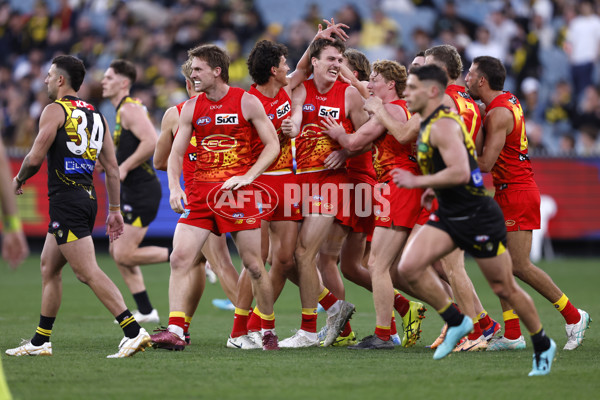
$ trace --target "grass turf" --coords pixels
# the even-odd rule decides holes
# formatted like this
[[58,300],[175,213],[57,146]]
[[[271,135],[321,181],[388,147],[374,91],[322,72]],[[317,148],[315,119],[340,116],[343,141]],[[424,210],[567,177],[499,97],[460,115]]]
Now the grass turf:
[[[546,300],[526,287],[536,303],[547,333],[556,340],[559,349],[550,376],[527,378],[531,365],[531,344],[528,339],[526,351],[453,354],[440,361],[432,361],[432,351],[423,347],[436,339],[443,322],[430,307],[423,324],[422,340],[413,348],[388,351],[352,351],[342,348],[283,350],[276,352],[229,350],[225,345],[232,323],[232,312],[217,310],[211,304],[211,299],[224,297],[221,286],[208,284],[191,327],[192,343],[183,353],[149,349],[129,359],[109,360],[105,356],[116,351],[122,332],[88,287],[78,282],[69,267],[65,268],[63,275],[63,303],[52,333],[54,357],[7,357],[3,350],[18,345],[20,338],[31,338],[38,323],[40,296],[39,255],[31,257],[16,273],[0,266],[0,347],[7,381],[15,399],[121,399],[125,398],[234,399],[250,398],[273,399],[371,399],[409,396],[419,398],[491,397],[501,399],[512,397],[533,399],[570,398],[575,392],[579,398],[595,398],[600,388],[600,336],[594,324],[587,332],[583,347],[571,352],[561,350],[565,343],[564,319]],[[600,275],[598,259],[562,259],[539,264],[572,299],[574,305],[589,312],[592,317],[600,319],[600,304],[596,290]],[[279,339],[290,336],[300,323],[300,306],[297,288],[289,282],[275,308]],[[347,299],[357,305],[357,312],[351,321],[354,330],[360,338],[373,333],[375,317],[371,294],[348,282],[346,286]],[[166,324],[168,314],[168,264],[143,267],[150,298]],[[468,260],[467,267],[483,304],[492,317],[501,322],[500,306],[474,263]],[[106,255],[98,255],[98,262],[120,288],[130,309],[136,306],[111,259]],[[319,327],[324,323],[324,314],[319,315]],[[145,327],[149,331],[155,327],[151,324]]]

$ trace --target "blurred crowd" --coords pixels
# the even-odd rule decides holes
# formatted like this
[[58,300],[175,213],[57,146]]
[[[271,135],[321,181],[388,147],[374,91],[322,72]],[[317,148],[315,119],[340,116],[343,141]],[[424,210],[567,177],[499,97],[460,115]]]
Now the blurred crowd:
[[[57,54],[74,54],[83,60],[89,73],[79,95],[99,107],[111,122],[115,110],[102,96],[100,82],[104,72],[114,58],[124,58],[134,62],[138,69],[138,79],[132,91],[147,107],[157,130],[164,111],[187,98],[179,68],[186,58],[188,49],[204,42],[211,42],[226,48],[231,57],[230,82],[247,89],[251,83],[246,66],[246,57],[257,40],[266,39],[285,43],[289,50],[289,63],[292,68],[303,53],[322,19],[331,17],[350,26],[348,45],[364,52],[371,59],[394,59],[408,66],[416,53],[437,44],[448,43],[458,48],[464,59],[465,73],[474,57],[485,54],[503,59],[508,73],[506,89],[518,95],[527,118],[527,129],[532,155],[600,156],[600,63],[600,0],[368,0],[369,13],[361,12],[356,2],[329,0],[328,5],[340,3],[334,15],[323,15],[318,2],[308,4],[298,17],[288,15],[282,21],[266,23],[260,0],[128,0],[64,0],[30,1],[31,5],[25,11],[17,0],[0,0],[0,131],[4,142],[15,156],[24,154],[33,143],[40,113],[48,102],[44,81],[50,60]],[[403,21],[411,21],[410,30]]]

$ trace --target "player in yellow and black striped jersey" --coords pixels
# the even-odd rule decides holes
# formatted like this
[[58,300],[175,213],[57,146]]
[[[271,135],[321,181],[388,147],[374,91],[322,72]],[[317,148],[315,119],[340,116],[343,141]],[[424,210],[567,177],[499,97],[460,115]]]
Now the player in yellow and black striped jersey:
[[161,186],[151,161],[157,141],[156,132],[145,107],[139,100],[130,96],[130,89],[136,78],[136,70],[133,64],[125,60],[114,60],[105,73],[102,82],[103,96],[109,99],[116,109],[116,123],[114,135],[121,185],[121,209],[125,223],[124,234],[120,241],[115,243],[110,247],[110,251],[139,309],[134,314],[139,321],[159,323],[158,312],[152,307],[139,266],[168,261],[170,251],[167,247],[149,246],[139,247],[145,235],[149,225],[156,217],[161,197]]
[[121,235],[124,223],[119,211],[119,174],[114,149],[105,118],[91,105],[76,96],[85,76],[85,68],[81,60],[71,56],[59,56],[54,58],[45,81],[48,87],[48,95],[53,102],[44,109],[40,118],[40,129],[32,148],[25,158],[19,172],[13,181],[16,194],[22,194],[24,182],[37,172],[48,154],[48,180],[51,223],[41,255],[42,289],[42,305],[39,325],[32,339],[15,348],[6,350],[7,354],[13,356],[35,355],[40,356],[52,356],[50,337],[53,325],[61,303],[62,291],[61,270],[68,261],[77,277],[91,288],[99,299],[109,310],[123,329],[125,337],[120,343],[118,352],[108,358],[128,357],[150,345],[150,336],[140,326],[127,308],[117,287],[99,267],[96,261],[94,246],[91,235],[97,207],[92,177],[96,160],[100,161],[106,172],[106,183],[109,201],[109,214],[107,220],[107,232],[111,242]]
[[411,70],[405,93],[408,107],[411,112],[420,114],[423,120],[418,143],[418,161],[424,175],[414,175],[408,171],[398,170],[393,177],[394,183],[400,187],[415,188],[428,188],[422,198],[425,204],[430,206],[434,191],[439,203],[439,209],[432,214],[427,224],[417,233],[404,252],[398,268],[415,296],[425,300],[437,310],[448,325],[445,339],[436,349],[433,359],[441,359],[451,352],[459,340],[473,329],[473,320],[458,311],[452,304],[441,283],[440,277],[429,266],[459,246],[472,254],[496,294],[514,307],[531,333],[534,350],[533,368],[529,375],[544,375],[549,373],[557,345],[546,336],[532,300],[516,283],[511,273],[512,267],[510,256],[505,248],[506,232],[503,228],[503,216],[497,204],[486,194],[476,160],[474,145],[461,119],[441,106],[448,79],[446,73],[437,65],[431,64]]

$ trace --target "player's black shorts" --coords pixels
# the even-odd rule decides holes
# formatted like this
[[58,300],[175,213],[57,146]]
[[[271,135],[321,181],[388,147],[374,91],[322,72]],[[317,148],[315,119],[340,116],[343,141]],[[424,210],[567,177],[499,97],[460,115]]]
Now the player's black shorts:
[[53,194],[49,199],[49,210],[50,220],[48,232],[54,235],[58,244],[61,245],[91,235],[93,229],[97,211],[97,204],[95,192],[92,188],[91,193],[83,189],[72,189],[74,190],[63,191]]
[[478,207],[474,208],[470,214],[465,216],[440,216],[438,211],[435,212],[436,217],[428,219],[427,224],[440,229],[448,233],[456,244],[459,247],[476,258],[489,258],[494,257],[504,252],[506,247],[506,230],[503,215],[501,210],[497,203],[490,197],[483,197],[482,202]]
[[138,227],[146,227],[156,218],[162,194],[161,187],[159,180],[157,178],[134,186],[129,186],[121,185],[121,198],[120,200],[121,210],[125,223]]

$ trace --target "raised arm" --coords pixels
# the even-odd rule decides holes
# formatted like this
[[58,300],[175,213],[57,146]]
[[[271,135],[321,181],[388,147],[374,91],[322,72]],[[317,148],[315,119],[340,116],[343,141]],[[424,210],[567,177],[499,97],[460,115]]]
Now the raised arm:
[[[311,65],[307,48],[298,62],[296,68],[289,76],[289,89],[285,90],[293,90],[312,74]],[[334,35],[337,35],[340,39],[345,41],[349,37],[342,28],[350,28],[346,25],[341,23],[335,24],[333,17],[331,21],[323,20],[327,25],[327,27],[324,31],[321,24],[318,25],[318,31],[311,43],[316,40],[321,38],[333,41],[335,40]]]
[[223,189],[237,189],[251,183],[269,167],[277,157],[280,151],[279,141],[274,127],[266,114],[264,109],[258,98],[248,93],[244,93],[241,103],[242,113],[245,119],[253,124],[264,147],[253,166],[243,176],[235,176],[227,180],[223,185]]
[[167,171],[167,163],[173,142],[174,135],[178,125],[179,115],[177,108],[173,106],[166,110],[166,111],[161,122],[161,132],[157,141],[155,150],[154,151],[153,163],[155,168],[160,170]]
[[508,109],[502,108],[493,108],[486,116],[484,120],[484,129],[485,133],[484,137],[483,146],[481,153],[477,158],[478,164],[482,173],[490,172],[496,163],[497,159],[505,144],[507,134],[513,130],[513,121],[512,114]]
[[121,114],[122,118],[122,124],[123,128],[130,130],[140,142],[134,152],[125,160],[119,166],[120,177],[123,181],[129,172],[143,163],[153,155],[157,140],[155,130],[148,116],[145,108],[139,104],[127,103],[122,106]]
[[106,120],[103,116],[104,132],[102,150],[98,156],[98,160],[102,165],[105,172],[105,181],[109,202],[109,211],[106,222],[107,234],[111,242],[119,237],[122,233],[124,228],[124,224],[120,209],[120,189],[119,168],[116,158],[113,140],[108,129],[108,125]]

